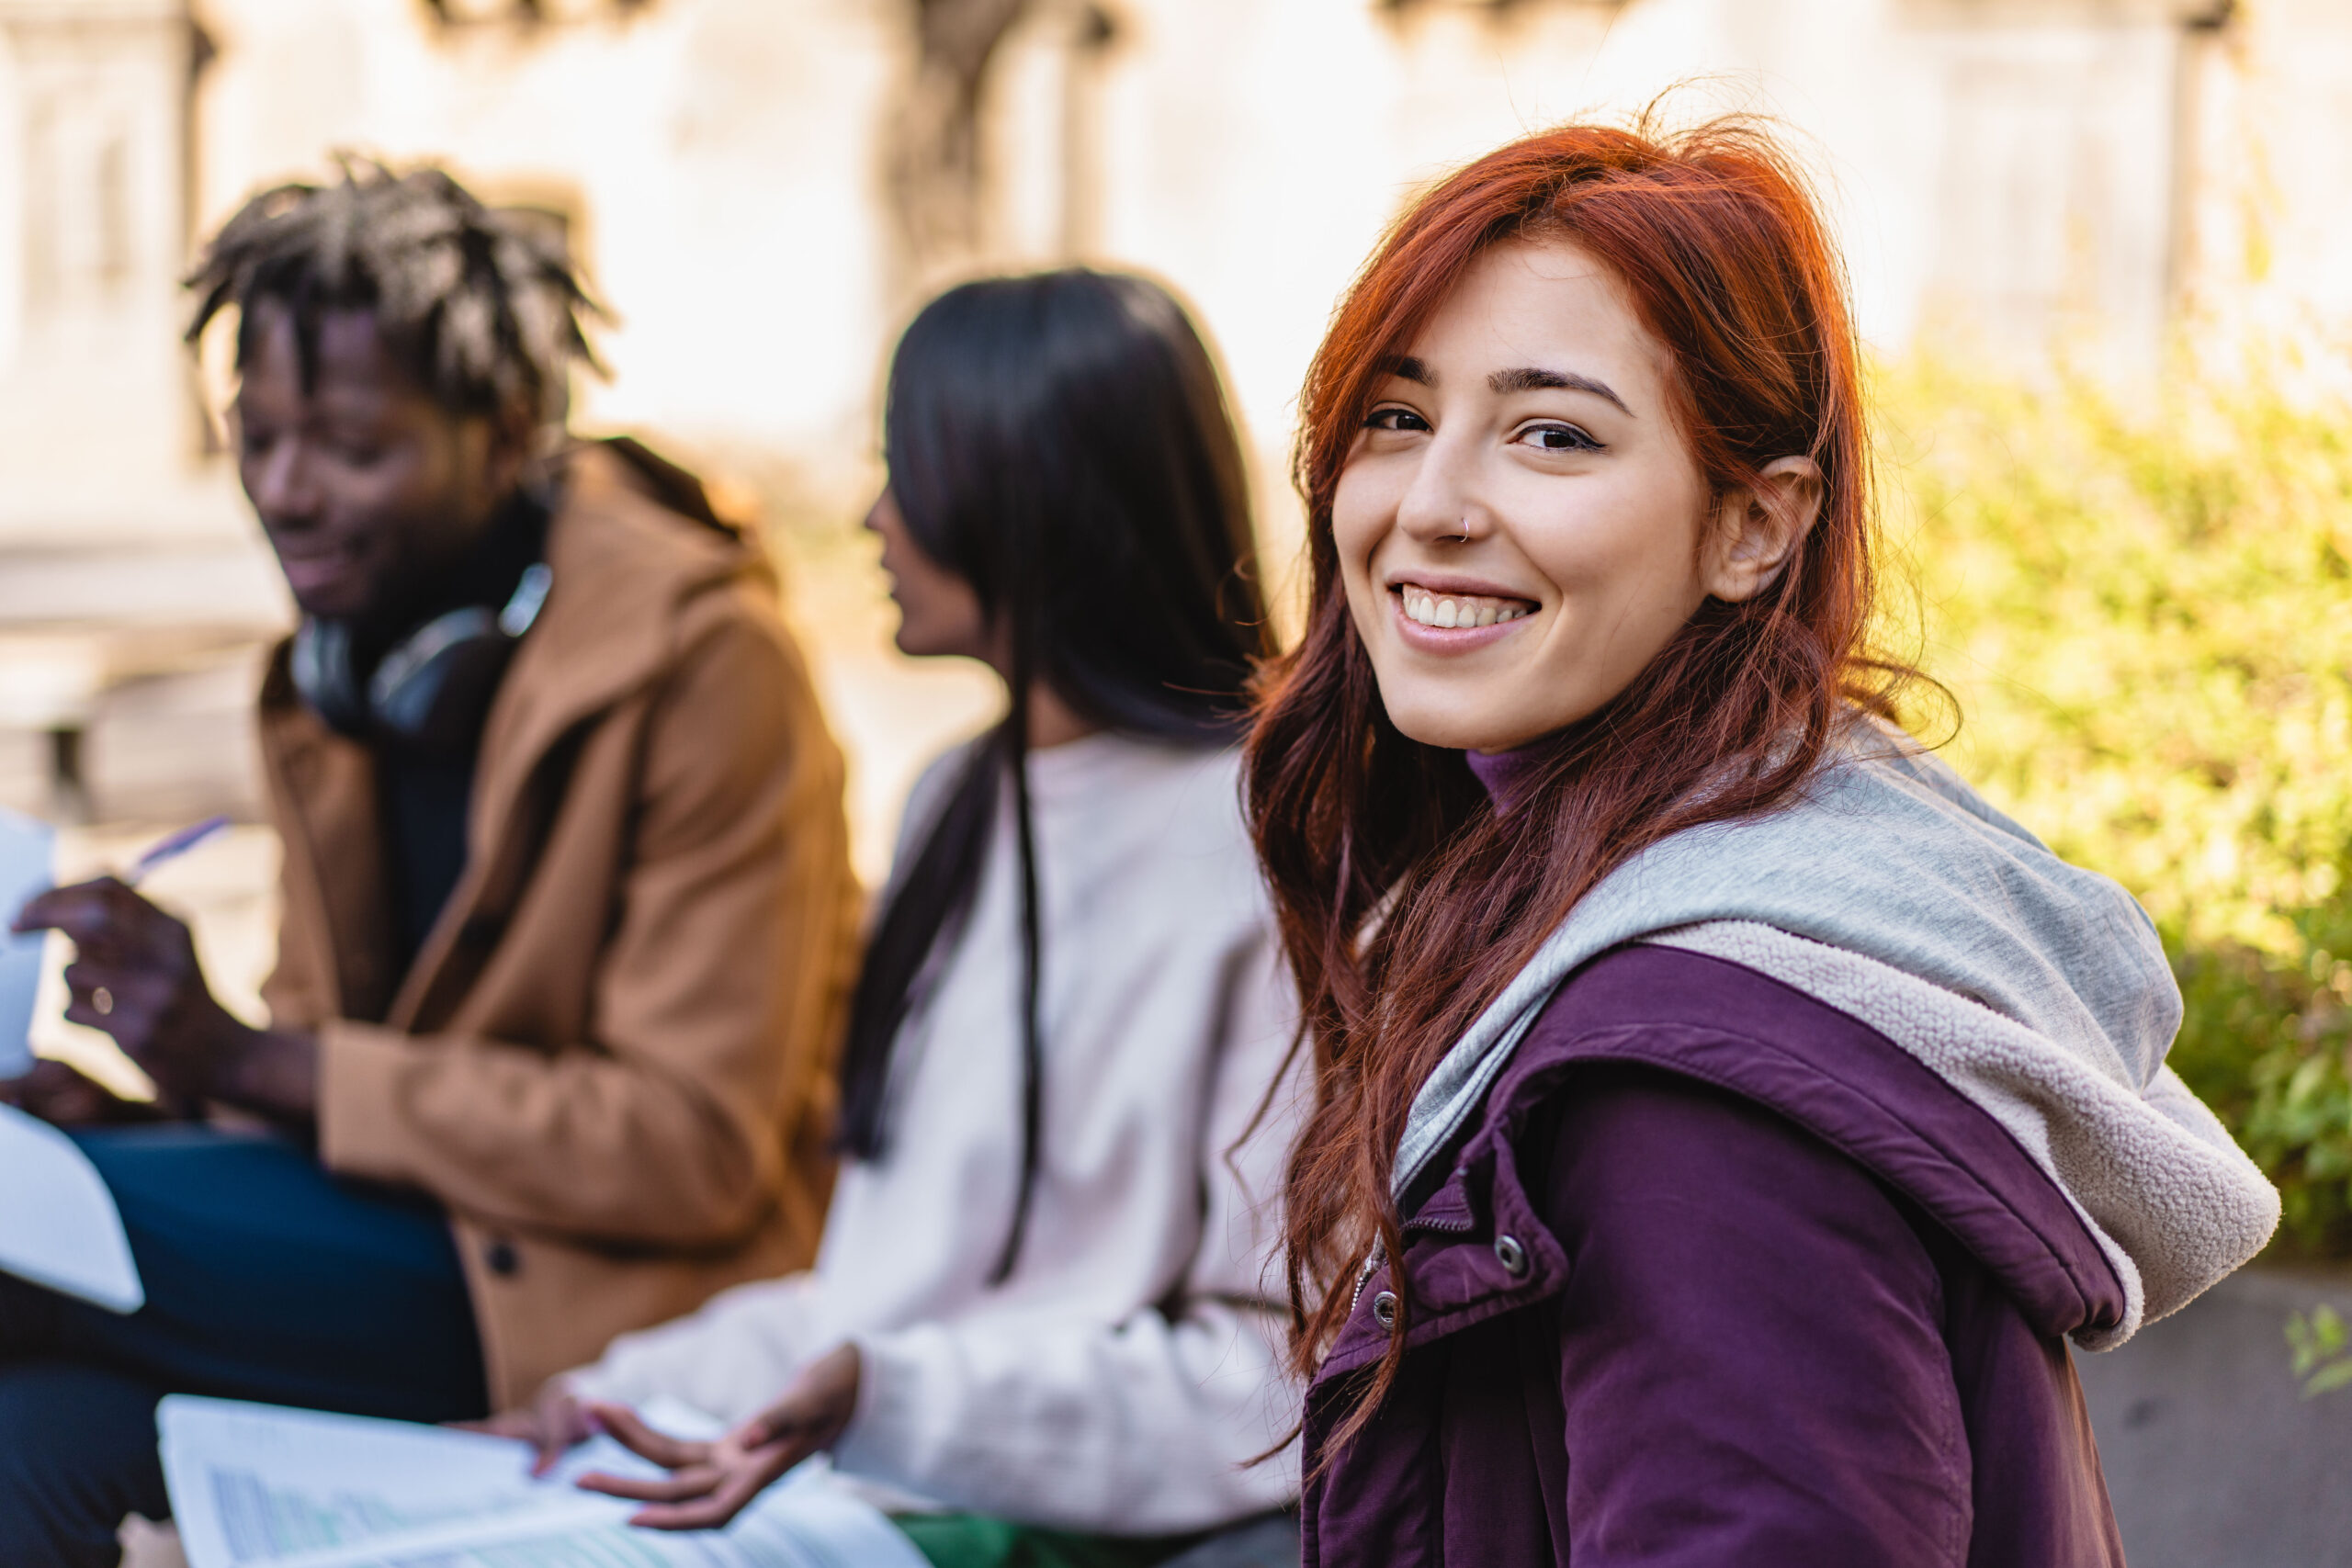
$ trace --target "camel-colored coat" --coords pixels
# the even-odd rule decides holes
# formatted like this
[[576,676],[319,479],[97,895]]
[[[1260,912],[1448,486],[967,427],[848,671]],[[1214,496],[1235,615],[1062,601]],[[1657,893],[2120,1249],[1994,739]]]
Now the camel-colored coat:
[[319,1149],[333,1171],[425,1190],[447,1208],[471,1292],[495,1407],[526,1399],[548,1375],[593,1359],[615,1334],[679,1315],[725,1286],[802,1268],[812,1258],[829,1192],[832,1068],[856,940],[839,755],[777,606],[774,575],[756,547],[710,522],[695,481],[626,444],[579,448],[547,544],[553,590],[514,658],[486,722],[471,802],[466,871],[407,975],[397,975],[371,751],[325,728],[295,695],[281,648],[261,695],[260,728],[272,809],[285,843],[279,964],[265,990],[277,1025],[319,1032]]

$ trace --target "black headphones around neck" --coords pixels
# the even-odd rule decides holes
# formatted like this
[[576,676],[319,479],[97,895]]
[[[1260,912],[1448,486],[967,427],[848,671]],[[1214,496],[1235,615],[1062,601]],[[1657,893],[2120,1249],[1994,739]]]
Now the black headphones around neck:
[[552,583],[552,572],[544,562],[530,565],[501,610],[477,605],[457,608],[424,623],[386,652],[363,688],[354,671],[350,627],[342,622],[304,618],[294,636],[290,655],[290,676],[300,696],[333,730],[357,739],[390,739],[428,750],[460,751],[474,744],[507,661],[539,614]]

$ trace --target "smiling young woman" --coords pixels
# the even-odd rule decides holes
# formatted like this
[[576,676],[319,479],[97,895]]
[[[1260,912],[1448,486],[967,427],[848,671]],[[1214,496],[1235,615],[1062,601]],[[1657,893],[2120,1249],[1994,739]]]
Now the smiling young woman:
[[1406,213],[1340,308],[1309,376],[1300,458],[1314,572],[1306,637],[1264,682],[1248,771],[1251,817],[1307,1016],[1317,1092],[1284,1194],[1295,1370],[1306,1378],[1305,1532],[1308,1562],[2082,1564],[2121,1561],[2066,1343],[2115,1344],[2252,1255],[2276,1223],[2276,1194],[2163,1065],[2179,1003],[2151,925],[2120,887],[2055,859],[1892,724],[1907,668],[1866,648],[1873,590],[1863,414],[1841,270],[1803,181],[1766,131],[1723,122],[1679,135],[1572,126],[1512,143],[1442,182]]
[[1820,510],[1822,468],[1809,455],[1785,456],[1717,478],[1701,471],[1679,424],[1669,359],[1642,323],[1617,277],[1586,247],[1565,236],[1498,244],[1476,259],[1414,341],[1418,353],[1391,359],[1372,389],[1377,400],[1352,444],[1332,496],[1332,526],[1351,615],[1384,679],[1393,721],[1428,742],[1498,749],[1533,739],[1585,717],[1626,686],[1706,602],[1745,603],[1770,581]]

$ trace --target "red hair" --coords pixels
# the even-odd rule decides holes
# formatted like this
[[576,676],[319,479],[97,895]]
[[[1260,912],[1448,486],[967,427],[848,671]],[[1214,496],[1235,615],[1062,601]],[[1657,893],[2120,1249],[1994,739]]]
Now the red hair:
[[[1860,644],[1873,599],[1867,464],[1855,345],[1840,265],[1803,178],[1769,134],[1743,121],[1717,121],[1681,134],[1570,125],[1509,144],[1457,172],[1411,205],[1344,299],[1308,373],[1296,469],[1310,519],[1311,598],[1304,640],[1263,678],[1246,773],[1251,822],[1302,999],[1315,1072],[1315,1107],[1287,1168],[1285,1224],[1295,1371],[1309,1376],[1349,1311],[1359,1268],[1375,1243],[1391,1263],[1403,1309],[1385,1359],[1333,1440],[1343,1443],[1369,1416],[1394,1378],[1411,1307],[1391,1171],[1412,1099],[1438,1061],[1594,884],[1639,849],[1681,829],[1767,809],[1791,796],[1817,763],[1852,702],[1882,712],[1908,667],[1866,656]],[[1713,494],[1754,489],[1772,459],[1803,455],[1818,465],[1824,489],[1817,520],[1771,585],[1739,604],[1710,600],[1626,690],[1592,716],[1544,741],[1509,814],[1497,814],[1457,752],[1411,741],[1390,724],[1344,596],[1331,525],[1333,494],[1384,372],[1487,250],[1513,240],[1571,242],[1610,269],[1669,360],[1672,413]]]

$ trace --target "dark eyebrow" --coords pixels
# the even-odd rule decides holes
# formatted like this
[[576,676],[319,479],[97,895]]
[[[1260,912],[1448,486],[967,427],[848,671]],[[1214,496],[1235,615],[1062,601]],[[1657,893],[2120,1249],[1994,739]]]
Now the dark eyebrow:
[[1405,379],[1424,386],[1434,386],[1434,378],[1424,363],[1416,357],[1408,355],[1398,355],[1385,358],[1380,367],[1383,376]]
[[1603,399],[1632,417],[1634,412],[1606,383],[1577,374],[1529,367],[1494,372],[1488,378],[1489,388],[1498,395],[1544,389],[1566,389],[1582,391]]

